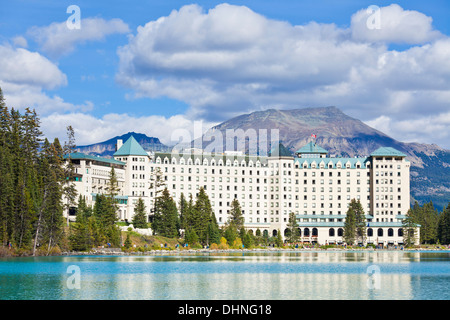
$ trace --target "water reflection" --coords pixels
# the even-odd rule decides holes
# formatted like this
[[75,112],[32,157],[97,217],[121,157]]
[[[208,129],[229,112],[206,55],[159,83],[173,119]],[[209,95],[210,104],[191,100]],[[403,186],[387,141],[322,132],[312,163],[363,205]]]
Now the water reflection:
[[[450,252],[392,252],[384,251],[362,252],[301,252],[276,253],[241,253],[153,256],[90,256],[48,257],[17,259],[0,259],[0,285],[1,299],[157,299],[271,299],[275,300],[314,299],[449,299],[450,273]],[[67,284],[68,278],[67,267],[77,265],[80,271],[80,289],[70,289]],[[376,266],[378,286],[371,286],[374,275],[368,273],[369,266]]]

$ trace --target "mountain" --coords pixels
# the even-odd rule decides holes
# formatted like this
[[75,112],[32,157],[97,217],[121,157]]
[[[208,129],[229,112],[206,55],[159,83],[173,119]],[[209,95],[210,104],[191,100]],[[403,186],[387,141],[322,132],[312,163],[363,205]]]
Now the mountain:
[[[271,109],[238,116],[222,123],[210,129],[203,137],[203,148],[213,151],[214,142],[222,137],[222,143],[233,142],[233,135],[227,137],[227,132],[239,132],[244,135],[252,136],[252,134],[263,133],[259,138],[259,148],[252,147],[247,144],[236,149],[237,142],[233,149],[250,153],[260,153],[261,149],[270,151],[271,130],[278,129],[279,139],[292,153],[309,142],[313,133],[317,136],[316,143],[329,151],[329,155],[347,157],[366,156],[381,146],[392,147],[406,153],[411,164],[411,189],[412,201],[416,200],[420,203],[432,200],[436,207],[441,210],[450,200],[450,151],[442,148],[434,144],[406,143],[398,141],[352,117],[345,114],[336,107],[326,107],[322,108],[310,108],[287,110],[279,110]],[[267,135],[262,130],[267,129]],[[260,146],[267,143],[267,146]]]
[[161,143],[159,139],[154,137],[149,137],[144,134],[132,132],[129,132],[123,135],[115,137],[105,141],[89,145],[83,146],[77,146],[77,151],[87,154],[105,157],[112,157],[112,156],[116,150],[116,144],[118,139],[122,139],[124,143],[132,136],[137,140],[146,151],[161,151],[165,152],[171,149],[169,147]]

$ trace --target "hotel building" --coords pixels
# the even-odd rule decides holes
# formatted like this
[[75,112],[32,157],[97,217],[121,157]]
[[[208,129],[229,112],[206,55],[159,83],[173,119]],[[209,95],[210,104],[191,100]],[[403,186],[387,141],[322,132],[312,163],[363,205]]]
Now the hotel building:
[[76,182],[78,192],[86,197],[88,203],[93,204],[98,193],[105,193],[110,168],[114,167],[119,179],[119,220],[131,222],[136,202],[140,197],[144,200],[150,214],[155,194],[154,181],[157,170],[161,171],[164,182],[177,204],[182,193],[187,197],[196,195],[202,186],[208,195],[219,226],[223,226],[227,221],[232,200],[237,198],[241,206],[246,228],[255,231],[259,229],[270,236],[275,236],[279,232],[285,235],[291,212],[295,213],[302,241],[324,244],[342,243],[345,217],[351,199],[360,200],[366,215],[367,227],[366,243],[395,245],[403,243],[402,222],[410,206],[409,162],[404,154],[392,148],[379,148],[368,156],[351,158],[329,157],[326,150],[312,142],[297,150],[294,158],[281,144],[267,156],[252,156],[234,152],[216,153],[206,153],[201,150],[194,150],[184,153],[147,153],[132,136],[124,143],[118,141],[114,159],[89,156],[77,153],[72,156],[79,176]]

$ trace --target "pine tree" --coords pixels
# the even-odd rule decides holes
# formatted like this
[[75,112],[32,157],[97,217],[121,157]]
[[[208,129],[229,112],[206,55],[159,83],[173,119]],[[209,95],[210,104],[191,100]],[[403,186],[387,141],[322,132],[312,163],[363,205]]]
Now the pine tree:
[[[68,213],[71,207],[74,207],[77,193],[75,186],[73,182],[75,179],[75,168],[71,160],[71,155],[76,152],[75,133],[71,125],[66,128],[67,132],[67,140],[64,145],[63,152],[66,162],[64,175],[65,181],[63,190],[64,194],[65,202],[64,207],[67,213]],[[67,225],[69,225],[69,215],[67,214]]]
[[403,240],[406,246],[410,246],[415,244],[415,240],[416,234],[415,236],[416,230],[416,224],[414,220],[413,213],[411,209],[409,209],[405,217],[402,222],[403,236]]
[[299,241],[300,235],[298,227],[298,224],[296,220],[295,214],[292,211],[289,216],[289,222],[287,226],[289,231],[288,234],[287,241],[291,243]]
[[154,218],[152,225],[152,228],[156,234],[168,237],[177,237],[179,232],[178,228],[179,226],[179,220],[177,208],[175,202],[171,196],[167,188],[166,187],[163,191],[161,196],[156,199]]
[[160,195],[163,191],[165,184],[164,177],[160,167],[156,167],[154,171],[151,173],[150,178],[150,182],[149,187],[151,194],[152,194],[154,199],[154,204],[152,209],[150,210],[154,213],[156,209],[156,199],[161,196]]
[[438,238],[440,243],[443,244],[450,244],[450,201],[447,206],[443,211],[440,216],[438,226]]
[[179,201],[179,205],[180,221],[180,229],[186,229],[185,221],[186,211],[188,207],[188,203],[184,195],[184,193],[181,193]]
[[232,203],[231,201],[231,206],[229,215],[227,223],[230,227],[234,228],[236,231],[241,229],[243,227],[244,223],[244,219],[239,201],[237,199],[233,199]]
[[350,205],[352,207],[355,214],[355,228],[356,228],[355,232],[357,239],[360,239],[360,242],[364,244],[365,243],[366,233],[366,224],[365,213],[361,204],[359,200],[352,199]]
[[343,238],[345,242],[349,245],[353,245],[354,242],[356,237],[356,218],[354,210],[352,206],[350,206],[347,211],[345,220],[344,225],[344,233]]
[[139,198],[135,206],[134,210],[134,214],[132,222],[134,228],[143,228],[141,229],[147,228],[147,218],[146,207],[144,201],[140,198]]
[[113,166],[109,173],[109,179],[107,189],[108,191],[105,197],[105,207],[102,216],[102,221],[106,229],[111,226],[114,226],[117,220],[117,216],[118,206],[116,197],[118,194],[119,190],[117,177]]
[[194,218],[193,225],[194,229],[199,237],[199,241],[203,244],[208,244],[210,235],[208,233],[208,224],[211,222],[217,226],[217,222],[214,215],[209,199],[206,193],[202,187],[201,187],[198,194],[194,207]]

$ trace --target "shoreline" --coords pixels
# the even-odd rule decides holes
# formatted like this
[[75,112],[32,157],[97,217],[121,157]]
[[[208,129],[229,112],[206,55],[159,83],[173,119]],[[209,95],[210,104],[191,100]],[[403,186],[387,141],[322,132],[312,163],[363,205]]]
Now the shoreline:
[[97,249],[87,252],[78,252],[74,251],[70,252],[62,252],[59,256],[81,256],[79,255],[90,256],[114,255],[133,256],[172,255],[195,254],[206,254],[249,253],[290,253],[313,252],[450,252],[450,248],[426,248],[392,249],[365,249],[351,248],[347,249],[341,248],[328,248],[324,249],[318,248],[299,248],[295,249],[289,248],[290,249],[272,248],[265,248],[263,249],[194,249],[172,250],[151,250],[143,252],[137,251],[130,252],[122,251],[121,249],[113,250]]
[[118,256],[134,256],[175,255],[210,254],[234,254],[238,253],[242,254],[249,253],[291,253],[314,252],[446,252],[450,253],[450,248],[442,246],[438,248],[433,247],[429,248],[402,248],[393,249],[355,248],[282,248],[263,248],[241,249],[211,249],[207,248],[195,249],[161,249],[142,251],[124,251],[119,248],[98,248],[87,251],[64,251],[47,255],[35,255],[24,253],[18,255],[13,253],[0,255],[0,259],[3,258],[40,257],[50,256],[54,257],[63,256],[105,256],[109,255]]

